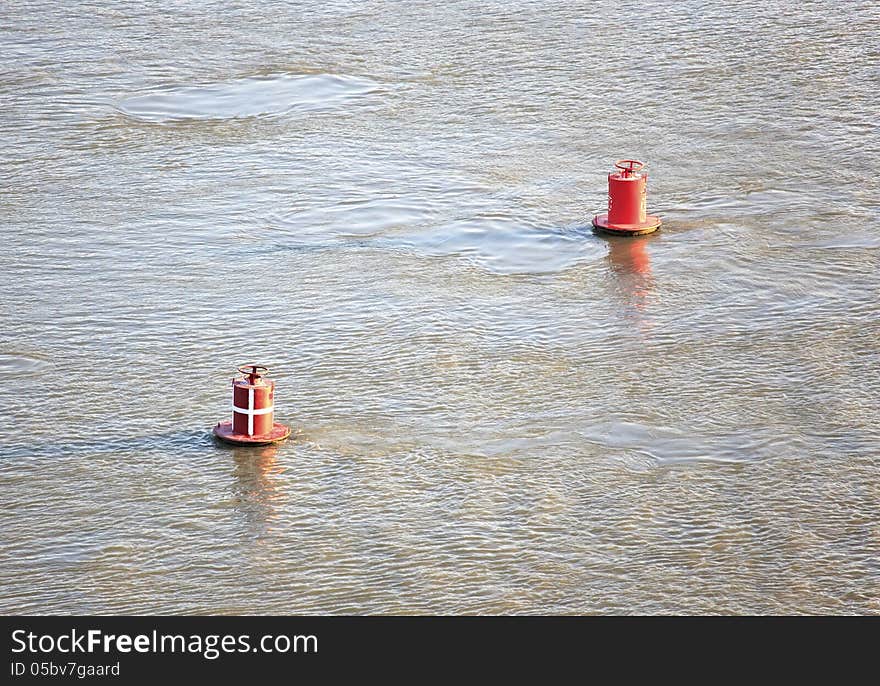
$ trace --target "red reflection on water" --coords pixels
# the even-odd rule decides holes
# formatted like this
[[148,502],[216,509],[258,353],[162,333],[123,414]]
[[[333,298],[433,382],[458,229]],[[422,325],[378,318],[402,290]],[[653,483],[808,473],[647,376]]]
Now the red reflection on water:
[[654,280],[648,248],[651,237],[615,237],[604,238],[609,247],[608,259],[612,273],[618,277],[618,286],[630,304],[640,310],[644,310],[647,300],[654,288]]
[[232,449],[235,466],[234,472],[236,479],[236,494],[237,508],[245,513],[254,532],[258,533],[276,516],[275,503],[284,496],[279,488],[278,476],[284,471],[277,460],[278,446],[270,445],[262,447],[245,447]]

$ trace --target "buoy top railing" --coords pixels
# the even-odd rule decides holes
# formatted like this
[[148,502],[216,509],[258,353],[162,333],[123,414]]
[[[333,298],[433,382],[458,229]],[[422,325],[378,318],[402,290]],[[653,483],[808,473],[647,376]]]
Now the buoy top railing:
[[645,166],[643,162],[633,159],[621,159],[616,162],[614,166],[622,171],[623,176],[627,177],[635,175],[639,171]]
[[261,383],[261,380],[264,375],[268,374],[268,367],[256,364],[246,364],[239,367],[238,370],[243,376],[246,376],[249,384],[254,385]]

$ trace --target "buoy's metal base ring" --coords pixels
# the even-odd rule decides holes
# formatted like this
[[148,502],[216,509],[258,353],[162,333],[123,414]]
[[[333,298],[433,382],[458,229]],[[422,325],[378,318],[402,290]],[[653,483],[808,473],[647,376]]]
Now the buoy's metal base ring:
[[638,224],[610,224],[608,221],[608,215],[604,214],[593,217],[592,224],[595,230],[601,232],[609,234],[633,236],[648,234],[653,232],[660,228],[661,222],[660,217],[648,215],[645,222]]
[[233,432],[231,421],[218,423],[213,429],[213,434],[221,440],[229,444],[247,446],[256,446],[272,444],[285,440],[290,436],[291,432],[290,428],[280,423],[275,422],[271,432],[262,435],[250,436]]

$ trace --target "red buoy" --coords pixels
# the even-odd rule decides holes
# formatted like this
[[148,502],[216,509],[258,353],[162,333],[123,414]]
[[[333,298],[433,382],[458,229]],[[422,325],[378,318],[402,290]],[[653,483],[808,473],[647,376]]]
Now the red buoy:
[[274,422],[274,381],[262,378],[268,372],[268,368],[262,365],[248,364],[237,368],[244,378],[232,379],[233,392],[232,421],[218,423],[213,430],[214,435],[226,442],[238,445],[262,445],[279,442],[289,437],[292,429],[282,424]]
[[619,171],[608,173],[608,213],[593,217],[592,224],[598,230],[614,234],[637,235],[650,233],[657,230],[662,225],[658,216],[647,215],[646,204],[647,174],[638,173],[645,166],[641,161],[625,159],[616,161],[615,166]]

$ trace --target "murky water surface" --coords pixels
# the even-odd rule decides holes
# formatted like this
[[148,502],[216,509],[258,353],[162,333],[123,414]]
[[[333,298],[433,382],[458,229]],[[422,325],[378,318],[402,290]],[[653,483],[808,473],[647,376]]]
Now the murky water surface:
[[[880,607],[880,223],[877,2],[648,2],[626,7],[560,2],[398,2],[8,4],[0,21],[0,210],[5,258],[0,277],[0,484],[0,610],[9,613],[879,613]],[[296,428],[295,440],[261,451],[215,445],[208,429],[228,414],[230,373],[247,360],[269,364],[278,383],[278,416]],[[593,236],[588,220],[605,202],[605,172],[621,156],[649,161],[649,208],[666,220],[662,233],[632,240]]]

